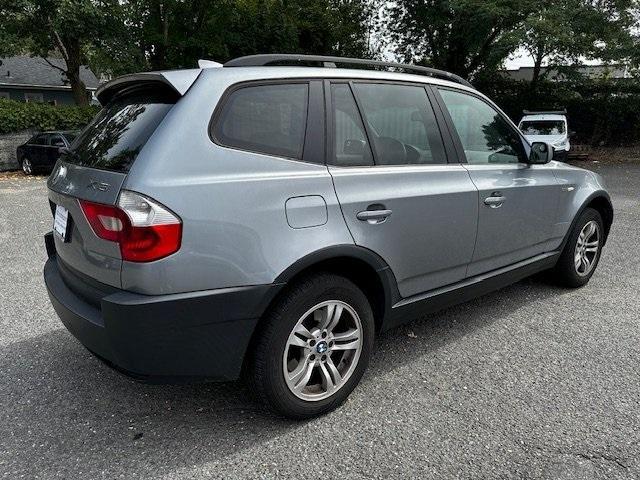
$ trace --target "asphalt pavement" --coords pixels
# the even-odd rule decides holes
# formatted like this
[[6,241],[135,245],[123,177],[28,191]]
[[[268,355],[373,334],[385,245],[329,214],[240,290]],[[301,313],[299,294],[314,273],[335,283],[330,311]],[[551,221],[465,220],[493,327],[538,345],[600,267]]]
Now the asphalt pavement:
[[265,412],[241,383],[185,386],[156,386],[139,384],[109,369],[89,354],[63,327],[49,303],[40,273],[46,257],[42,235],[52,228],[44,177],[0,176],[0,478],[14,479],[211,478],[420,478],[425,479],[480,478],[567,479],[640,478],[640,165],[587,165],[603,174],[611,190],[615,211],[614,226],[597,272],[588,286],[577,290],[560,289],[535,277],[379,336],[368,373],[343,407],[324,417],[305,422],[286,421]]

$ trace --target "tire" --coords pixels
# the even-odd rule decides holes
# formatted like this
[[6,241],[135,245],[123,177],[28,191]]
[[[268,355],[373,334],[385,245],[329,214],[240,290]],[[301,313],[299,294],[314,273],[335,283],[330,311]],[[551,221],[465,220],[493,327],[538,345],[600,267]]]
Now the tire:
[[[569,238],[553,271],[555,281],[560,285],[571,288],[576,288],[586,285],[595,271],[601,255],[604,238],[604,230],[602,218],[599,212],[592,208],[588,208],[583,211],[570,234]],[[588,269],[584,260],[577,261],[579,257],[589,260]],[[592,228],[588,225],[594,226],[596,230],[589,234]]]
[[[293,419],[306,419],[327,413],[342,404],[359,382],[367,367],[375,335],[374,317],[369,302],[361,290],[349,280],[340,276],[324,273],[304,278],[298,282],[280,298],[266,314],[253,342],[253,351],[249,371],[249,380],[259,399],[280,415]],[[324,321],[328,323],[328,328],[322,329]]]
[[25,175],[30,176],[34,175],[34,170],[33,165],[29,158],[25,157],[24,157],[21,162],[20,161],[22,170]]

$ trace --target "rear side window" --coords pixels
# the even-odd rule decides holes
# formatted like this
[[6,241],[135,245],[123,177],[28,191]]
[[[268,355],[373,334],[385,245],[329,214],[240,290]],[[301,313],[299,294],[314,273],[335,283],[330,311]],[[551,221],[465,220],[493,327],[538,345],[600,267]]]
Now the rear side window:
[[356,83],[354,87],[356,95],[362,106],[363,113],[372,134],[376,153],[376,163],[382,165],[425,164],[446,164],[447,160],[435,115],[424,87],[401,85]]
[[101,110],[88,127],[83,130],[75,140],[72,152],[65,155],[65,161],[83,166],[121,172],[128,172],[142,148],[175,103],[176,99],[175,95],[159,92],[137,91],[129,92],[116,97]]
[[278,156],[301,159],[304,145],[308,105],[308,83],[298,84],[279,84],[242,87],[229,95],[214,125],[213,136],[217,142],[223,146]]
[[354,98],[348,84],[331,84],[332,119],[333,129],[333,156],[331,163],[338,166],[368,166],[373,165],[373,158],[364,127]]

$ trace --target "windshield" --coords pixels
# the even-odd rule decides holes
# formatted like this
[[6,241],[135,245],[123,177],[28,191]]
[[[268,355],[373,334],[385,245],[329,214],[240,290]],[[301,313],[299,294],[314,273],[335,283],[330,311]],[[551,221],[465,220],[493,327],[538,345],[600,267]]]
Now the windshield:
[[153,93],[137,91],[117,97],[105,106],[88,126],[78,135],[70,152],[64,156],[64,160],[78,165],[127,173],[142,148],[174,104],[176,99]]
[[520,125],[521,131],[526,135],[560,135],[565,133],[565,122],[561,120],[537,120],[535,121],[522,121]]

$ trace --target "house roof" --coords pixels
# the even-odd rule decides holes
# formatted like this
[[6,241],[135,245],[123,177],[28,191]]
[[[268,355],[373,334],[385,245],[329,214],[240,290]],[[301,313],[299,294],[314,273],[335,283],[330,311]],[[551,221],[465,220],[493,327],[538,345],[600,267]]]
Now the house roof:
[[[605,78],[605,77],[614,79],[627,78],[631,78],[631,73],[628,67],[621,65],[581,65],[566,67],[579,73],[590,79]],[[533,72],[534,68],[529,66],[525,66],[515,69],[503,70],[502,75],[509,77],[515,80],[522,80],[531,81],[533,77]],[[546,77],[551,80],[560,80],[565,78],[565,75],[553,68]],[[545,73],[548,67],[541,67],[541,73]]]
[[[39,57],[19,56],[13,57],[4,57],[0,58],[0,84],[4,85],[27,86],[40,86],[50,88],[69,88],[69,82],[65,75],[59,70],[49,65],[44,59]],[[97,88],[99,82],[94,73],[88,67],[84,65],[80,67],[80,77],[87,88],[92,90]],[[48,58],[51,63],[65,69],[64,59]]]

